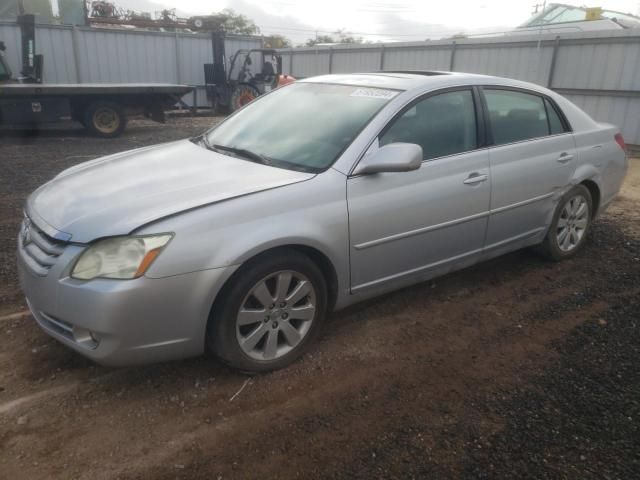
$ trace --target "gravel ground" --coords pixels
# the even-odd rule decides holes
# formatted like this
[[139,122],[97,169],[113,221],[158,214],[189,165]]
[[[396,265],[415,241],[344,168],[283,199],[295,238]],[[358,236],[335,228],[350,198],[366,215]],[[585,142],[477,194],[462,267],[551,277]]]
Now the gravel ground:
[[0,384],[0,477],[21,479],[58,478],[114,479],[321,478],[501,478],[640,479],[640,301],[640,161],[634,159],[622,195],[594,227],[586,247],[577,257],[561,263],[548,263],[529,251],[522,251],[332,314],[326,333],[309,355],[286,370],[251,378],[229,371],[213,359],[203,358],[139,368],[110,369],[93,365],[40,332],[29,315],[10,315],[25,310],[15,279],[14,245],[24,199],[29,192],[67,166],[119,150],[180,138],[202,131],[216,119],[172,119],[164,126],[136,121],[120,140],[91,139],[73,127],[57,128],[32,137],[25,132],[0,131]]

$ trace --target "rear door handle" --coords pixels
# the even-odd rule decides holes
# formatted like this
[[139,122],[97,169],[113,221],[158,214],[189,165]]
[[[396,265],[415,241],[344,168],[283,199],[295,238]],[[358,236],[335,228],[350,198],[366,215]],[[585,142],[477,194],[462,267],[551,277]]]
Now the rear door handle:
[[565,152],[564,151],[557,159],[557,160],[559,163],[563,163],[563,164],[568,162],[574,158],[574,156]]
[[462,182],[466,185],[474,185],[485,181],[488,179],[488,175],[475,172],[475,173],[470,174],[468,178]]

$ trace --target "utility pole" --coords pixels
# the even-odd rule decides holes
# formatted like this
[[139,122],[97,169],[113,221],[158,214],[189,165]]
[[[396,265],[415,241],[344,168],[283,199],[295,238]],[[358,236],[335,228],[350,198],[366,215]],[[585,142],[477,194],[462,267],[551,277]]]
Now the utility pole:
[[84,0],[82,2],[83,7],[84,25],[85,26],[89,26],[89,8],[88,1]]
[[537,14],[540,10],[540,8],[541,6],[543,11],[546,7],[546,0],[545,0],[541,3],[537,3],[533,5],[534,10],[533,10],[532,14]]

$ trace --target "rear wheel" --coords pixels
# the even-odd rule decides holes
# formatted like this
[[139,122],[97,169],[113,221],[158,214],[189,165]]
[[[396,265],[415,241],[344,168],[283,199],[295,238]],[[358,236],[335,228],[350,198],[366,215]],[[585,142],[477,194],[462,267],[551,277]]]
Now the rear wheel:
[[259,96],[259,91],[254,87],[250,85],[242,84],[244,85],[238,85],[234,90],[231,97],[230,102],[231,110],[235,111],[242,107],[253,100]]
[[84,112],[82,124],[93,134],[101,137],[110,138],[116,137],[122,134],[126,126],[127,121],[126,116],[121,106],[113,102],[99,101],[88,105]]
[[224,301],[213,308],[207,335],[208,348],[229,365],[245,372],[263,372],[285,367],[303,354],[318,334],[325,315],[327,302],[326,285],[321,271],[308,257],[294,250],[281,250],[264,257],[256,259],[241,267],[221,294]]
[[583,185],[577,185],[564,195],[558,204],[550,227],[546,237],[541,246],[543,253],[549,258],[557,261],[572,256],[580,250],[584,244],[591,224],[592,214],[592,200],[589,190]]

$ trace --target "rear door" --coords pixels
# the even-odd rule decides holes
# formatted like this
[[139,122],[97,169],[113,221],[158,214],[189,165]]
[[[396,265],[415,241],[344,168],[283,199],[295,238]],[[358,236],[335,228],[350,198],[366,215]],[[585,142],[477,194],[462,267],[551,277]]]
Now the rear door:
[[490,131],[494,146],[489,151],[492,185],[491,208],[485,248],[488,253],[500,249],[508,250],[514,248],[514,243],[525,243],[535,237],[543,236],[557,201],[556,194],[568,185],[576,163],[576,152],[574,139],[565,120],[555,104],[547,98],[537,93],[525,90],[500,87],[483,87],[483,93]]

